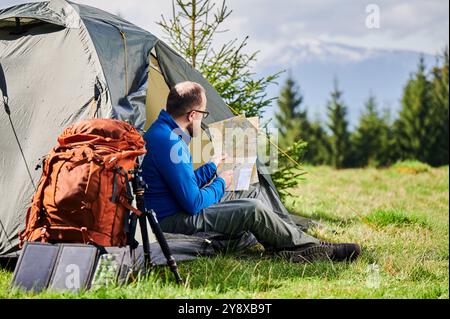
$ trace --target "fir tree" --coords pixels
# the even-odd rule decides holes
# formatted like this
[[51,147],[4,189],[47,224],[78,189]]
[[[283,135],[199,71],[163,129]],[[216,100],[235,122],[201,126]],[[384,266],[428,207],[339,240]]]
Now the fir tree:
[[398,159],[396,147],[396,143],[391,116],[390,110],[386,108],[383,111],[380,118],[380,142],[381,148],[376,157],[377,162],[377,166],[382,166],[384,167],[392,164]]
[[365,108],[360,118],[359,123],[352,137],[352,141],[354,152],[353,165],[360,167],[368,166],[385,166],[389,164],[391,160],[390,152],[391,138],[391,134],[387,116],[382,116],[378,109],[376,99],[373,95],[370,95],[365,105]]
[[[435,116],[435,124],[438,131],[437,134],[438,137],[434,146],[432,155],[431,164],[436,165],[449,165],[449,52],[447,47],[438,59],[438,63],[432,70],[432,75],[433,105]],[[442,60],[442,65],[439,64]]]
[[304,161],[314,165],[325,165],[330,164],[331,148],[330,139],[326,131],[323,127],[319,118],[310,123],[310,131],[308,135],[308,146],[305,152]]
[[435,120],[436,116],[433,104],[432,90],[432,86],[427,77],[423,55],[419,60],[418,68],[415,75],[411,77],[404,89],[402,100],[402,107],[398,118],[395,124],[395,132],[400,159],[413,159],[428,163],[432,162],[433,150],[433,146],[437,143],[438,135]]
[[272,181],[277,189],[280,196],[283,201],[289,193],[289,189],[295,189],[301,180],[301,176],[306,175],[306,171],[294,163],[291,159],[293,159],[298,162],[302,157],[307,147],[307,143],[301,140],[297,140],[299,141],[294,142],[291,146],[284,150],[285,153],[280,153],[278,157],[278,170],[277,170],[271,174]]
[[291,75],[289,75],[283,87],[282,87],[280,95],[277,102],[279,111],[275,114],[276,126],[279,130],[279,144],[281,148],[286,148],[291,146],[300,139],[305,140],[309,132],[309,124],[307,118],[307,111],[300,108],[303,101],[303,97],[301,94],[298,86],[293,79]]
[[273,181],[278,190],[281,197],[284,198],[288,193],[288,189],[294,188],[299,183],[300,178],[305,172],[294,163],[292,159],[298,163],[302,162],[308,144],[303,137],[308,135],[308,130],[307,111],[300,108],[303,101],[303,97],[298,86],[295,82],[290,74],[281,90],[278,100],[278,112],[275,114],[276,126],[279,130],[278,139],[279,148],[287,153],[286,154],[280,153],[278,160],[278,170],[272,174]]
[[348,164],[350,151],[350,135],[348,129],[347,112],[347,108],[342,99],[342,91],[339,90],[337,80],[335,80],[334,89],[331,93],[331,98],[327,105],[328,117],[328,127],[331,132],[330,142],[331,146],[331,164],[336,168],[343,168],[349,165]]

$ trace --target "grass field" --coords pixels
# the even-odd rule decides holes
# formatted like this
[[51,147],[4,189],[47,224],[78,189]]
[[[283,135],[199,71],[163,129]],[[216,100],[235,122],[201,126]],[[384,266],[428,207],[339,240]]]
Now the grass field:
[[298,213],[318,220],[326,227],[310,231],[315,235],[330,241],[347,241],[361,243],[363,251],[361,258],[354,264],[323,262],[311,264],[292,264],[280,259],[250,255],[218,256],[214,258],[204,258],[180,264],[180,270],[187,280],[183,287],[178,287],[174,282],[170,273],[163,270],[153,273],[147,278],[124,287],[117,287],[85,292],[77,295],[48,292],[35,295],[7,289],[13,273],[0,269],[0,298],[311,298],[449,298],[449,167],[434,169],[417,169],[397,166],[389,169],[356,169],[336,171],[326,167],[306,168],[309,173],[287,201],[288,208]]

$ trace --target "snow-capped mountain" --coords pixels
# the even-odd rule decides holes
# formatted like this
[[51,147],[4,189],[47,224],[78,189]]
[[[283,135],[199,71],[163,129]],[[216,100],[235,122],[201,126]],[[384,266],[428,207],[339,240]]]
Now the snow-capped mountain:
[[288,65],[295,65],[301,63],[305,63],[317,61],[328,62],[358,62],[372,57],[377,54],[378,50],[353,47],[348,45],[322,41],[315,39],[302,39],[300,40],[296,40],[286,45],[282,45],[273,49],[281,52],[279,62]]
[[[265,75],[284,70],[288,71],[282,74],[278,82],[278,86],[273,85],[267,93],[271,96],[277,96],[289,71],[299,85],[304,96],[304,104],[308,109],[311,117],[319,116],[324,119],[327,100],[333,87],[334,77],[338,80],[340,89],[344,92],[343,99],[349,108],[349,118],[351,125],[355,125],[365,102],[370,93],[376,96],[380,107],[390,109],[394,117],[399,106],[403,88],[411,73],[416,70],[421,53],[417,52],[401,50],[371,49],[311,39],[305,39],[274,47],[270,54],[261,59],[256,66],[258,75]],[[435,56],[424,54],[426,63],[430,68],[435,62]],[[269,119],[276,109],[274,102],[273,107],[268,108],[265,117]]]

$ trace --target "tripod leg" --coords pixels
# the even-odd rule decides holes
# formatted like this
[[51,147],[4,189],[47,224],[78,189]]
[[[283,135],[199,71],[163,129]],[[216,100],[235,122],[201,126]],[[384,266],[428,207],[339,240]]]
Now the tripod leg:
[[167,261],[167,263],[174,275],[176,280],[179,284],[183,282],[183,280],[178,272],[178,268],[176,262],[171,253],[170,248],[168,244],[160,226],[157,220],[155,212],[151,209],[147,214],[149,221],[151,227],[156,238]]
[[145,270],[147,271],[151,261],[150,249],[149,234],[148,236],[147,224],[145,214],[143,214],[138,218],[139,220],[139,226],[140,226],[143,245],[144,258],[145,266]]
[[128,215],[129,217],[127,233],[127,243],[130,247],[131,250],[133,250],[138,247],[138,243],[135,239],[136,230],[137,220],[138,218],[136,214],[132,213]]

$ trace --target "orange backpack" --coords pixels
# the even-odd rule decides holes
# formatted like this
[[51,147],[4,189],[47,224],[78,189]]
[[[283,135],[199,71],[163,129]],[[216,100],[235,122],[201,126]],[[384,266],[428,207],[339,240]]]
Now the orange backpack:
[[128,181],[130,177],[129,171],[135,167],[137,156],[145,154],[144,146],[145,142],[135,128],[125,122],[111,119],[93,119],[77,123],[65,129],[58,139],[59,145],[52,149],[43,164],[43,172],[36,192],[33,197],[31,206],[27,213],[25,230],[19,234],[21,247],[25,241],[91,243],[103,246],[126,246],[125,223],[130,210],[140,213],[131,206],[132,196]]

